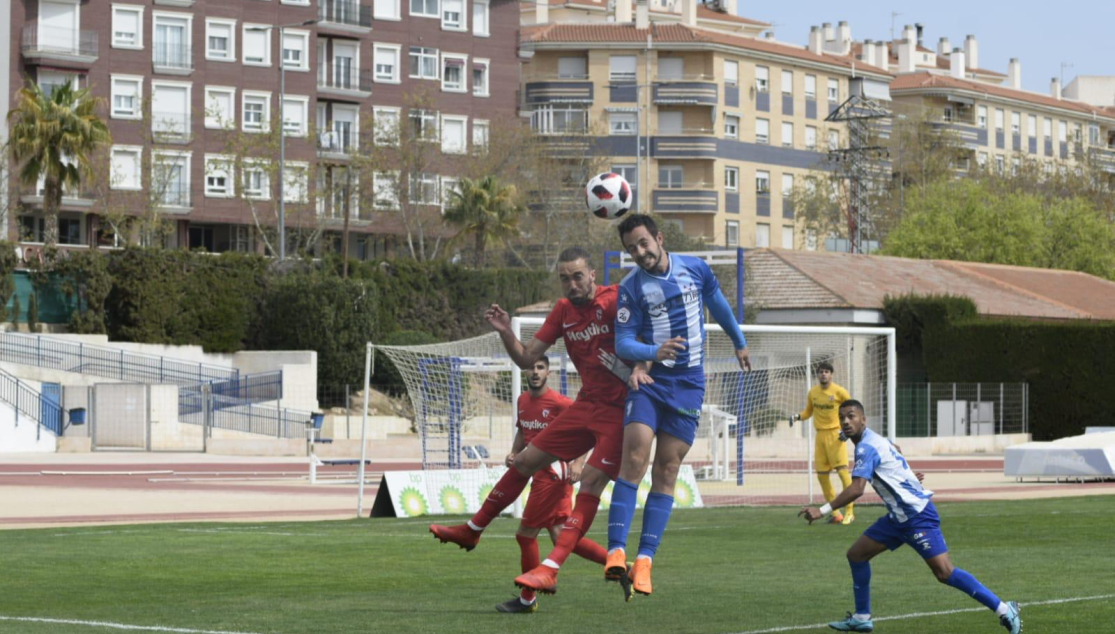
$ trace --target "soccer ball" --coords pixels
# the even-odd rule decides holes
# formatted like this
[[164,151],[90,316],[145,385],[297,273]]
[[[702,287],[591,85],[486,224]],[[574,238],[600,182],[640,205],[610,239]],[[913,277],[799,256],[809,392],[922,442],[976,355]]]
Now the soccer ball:
[[630,210],[632,202],[632,194],[630,186],[624,177],[615,173],[602,173],[591,179],[586,186],[586,200],[589,210],[596,216],[603,219],[614,219],[620,217]]

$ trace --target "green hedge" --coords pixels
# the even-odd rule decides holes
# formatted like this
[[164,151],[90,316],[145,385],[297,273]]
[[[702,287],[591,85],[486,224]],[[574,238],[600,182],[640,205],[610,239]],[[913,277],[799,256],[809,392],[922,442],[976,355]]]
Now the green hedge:
[[953,295],[924,295],[906,294],[899,296],[885,296],[883,304],[883,311],[889,325],[896,329],[896,350],[898,357],[898,381],[905,383],[920,383],[928,380],[924,358],[924,336],[926,332],[942,328],[953,322],[978,318],[978,311],[974,302],[968,297]]

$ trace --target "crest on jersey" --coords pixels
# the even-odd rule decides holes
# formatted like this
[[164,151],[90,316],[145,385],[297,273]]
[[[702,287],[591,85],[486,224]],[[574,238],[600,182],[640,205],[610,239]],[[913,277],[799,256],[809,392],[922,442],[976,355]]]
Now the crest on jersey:
[[603,319],[603,313],[602,309],[598,308],[596,312],[596,317],[598,321],[602,321]]
[[630,310],[626,307],[621,307],[617,312],[617,321],[624,324],[628,322],[630,317]]
[[545,408],[542,412],[542,417],[544,418],[548,418],[550,414],[550,410],[546,409]]

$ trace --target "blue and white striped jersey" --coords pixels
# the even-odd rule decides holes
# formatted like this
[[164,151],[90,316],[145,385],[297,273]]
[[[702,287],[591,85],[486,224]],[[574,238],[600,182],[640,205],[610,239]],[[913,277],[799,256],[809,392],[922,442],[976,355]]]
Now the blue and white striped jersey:
[[617,341],[624,336],[640,337],[644,343],[658,346],[674,337],[685,337],[687,348],[673,360],[656,363],[654,367],[657,371],[660,365],[680,373],[686,373],[702,368],[705,355],[705,339],[704,305],[719,292],[719,284],[707,263],[700,258],[670,253],[669,258],[669,270],[661,277],[637,267],[621,281],[616,322]]
[[924,488],[908,465],[905,459],[888,439],[869,429],[865,429],[859,442],[855,448],[855,462],[851,476],[868,479],[877,493],[887,506],[889,515],[897,522],[902,523],[921,512],[929,504],[933,491]]

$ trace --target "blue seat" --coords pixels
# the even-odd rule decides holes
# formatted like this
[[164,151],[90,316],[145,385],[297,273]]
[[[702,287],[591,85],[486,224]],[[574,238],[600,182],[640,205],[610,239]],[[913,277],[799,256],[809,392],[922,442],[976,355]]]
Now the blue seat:
[[474,460],[482,460],[490,458],[490,454],[485,445],[471,445],[469,446],[463,446],[462,448],[467,458]]
[[310,443],[314,443],[329,444],[333,443],[333,439],[329,438],[321,438],[320,435],[323,425],[324,418],[324,414],[318,413],[314,413],[311,417]]

